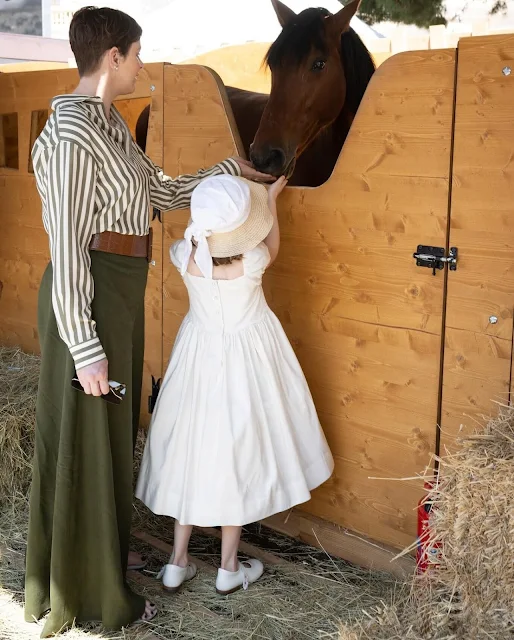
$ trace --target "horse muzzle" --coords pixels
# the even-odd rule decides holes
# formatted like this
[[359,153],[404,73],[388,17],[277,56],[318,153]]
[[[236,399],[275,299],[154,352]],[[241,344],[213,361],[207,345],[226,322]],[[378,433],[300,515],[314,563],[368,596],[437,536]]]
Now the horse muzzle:
[[254,143],[250,147],[250,159],[253,165],[258,171],[278,177],[282,175],[287,175],[288,170],[292,167],[294,170],[295,158],[295,154],[286,153],[282,148],[269,146],[257,148]]

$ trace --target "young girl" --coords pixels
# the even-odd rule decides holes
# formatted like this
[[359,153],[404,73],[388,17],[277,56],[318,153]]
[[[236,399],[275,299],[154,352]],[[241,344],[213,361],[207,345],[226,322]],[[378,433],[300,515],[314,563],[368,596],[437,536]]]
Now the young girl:
[[173,554],[161,573],[165,590],[175,591],[197,572],[187,553],[193,525],[203,527],[222,526],[222,558],[216,581],[217,593],[227,594],[258,580],[264,567],[256,558],[240,563],[237,556],[241,527],[310,500],[310,491],[327,480],[333,471],[333,458],[325,440],[303,372],[281,325],[266,303],[261,282],[263,273],[277,256],[280,240],[275,200],[287,183],[283,176],[270,187],[227,175],[204,179],[191,195],[191,220],[183,238],[171,247],[171,260],[181,273],[189,294],[190,308],[180,328],[154,412],[135,494],[155,513],[176,518]]

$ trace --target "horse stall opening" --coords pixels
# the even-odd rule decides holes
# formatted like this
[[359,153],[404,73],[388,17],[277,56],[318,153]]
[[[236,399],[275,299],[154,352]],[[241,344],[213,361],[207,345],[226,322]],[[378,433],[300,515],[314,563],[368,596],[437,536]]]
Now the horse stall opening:
[[[387,478],[411,478],[421,474],[439,448],[438,424],[442,423],[442,445],[451,444],[461,422],[470,427],[491,409],[491,398],[507,400],[511,382],[512,310],[514,305],[513,126],[509,105],[514,101],[514,76],[505,70],[514,66],[514,35],[462,39],[458,49],[401,53],[387,60],[373,75],[331,178],[322,187],[288,187],[279,201],[282,241],[280,256],[265,277],[266,294],[285,329],[303,367],[336,462],[334,476],[300,509],[268,519],[265,523],[313,542],[313,528],[328,551],[377,566],[372,547],[344,534],[347,529],[397,549],[411,543],[416,533],[416,505],[424,490],[421,479],[395,483]],[[18,168],[0,167],[3,224],[0,239],[0,279],[4,288],[0,304],[0,342],[37,351],[36,313],[37,287],[49,253],[33,176],[27,171],[32,123],[41,121],[32,113],[46,110],[51,96],[73,89],[75,70],[0,75],[1,160],[13,139],[12,128],[17,122]],[[123,106],[132,119],[151,101],[147,153],[170,175],[194,171],[242,150],[223,85],[216,74],[202,66],[153,64]],[[169,245],[183,234],[188,211],[157,214],[153,221],[154,253],[147,293],[144,409],[153,378],[161,377],[187,305],[187,294],[168,256]],[[412,258],[419,245],[458,251],[457,270],[424,268],[425,261]]]

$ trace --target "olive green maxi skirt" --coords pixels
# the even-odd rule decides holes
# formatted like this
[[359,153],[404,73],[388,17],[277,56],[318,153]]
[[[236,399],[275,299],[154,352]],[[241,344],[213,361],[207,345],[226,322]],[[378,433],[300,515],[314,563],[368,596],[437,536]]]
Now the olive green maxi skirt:
[[147,260],[91,251],[92,267],[95,289],[92,311],[98,333],[109,363],[109,379],[128,385],[126,395],[120,405],[113,405],[72,388],[71,381],[75,373],[73,360],[66,345],[59,336],[52,304],[52,265],[47,266],[39,291],[38,324],[42,358],[36,413],[35,449],[26,560],[25,603],[25,620],[38,620],[49,611],[41,636],[48,637],[76,622],[99,621],[108,629],[118,629],[136,620],[144,613],[145,601],[128,587],[126,577],[133,495],[133,450],[139,419],[143,361],[144,329],[144,297],[148,268]]

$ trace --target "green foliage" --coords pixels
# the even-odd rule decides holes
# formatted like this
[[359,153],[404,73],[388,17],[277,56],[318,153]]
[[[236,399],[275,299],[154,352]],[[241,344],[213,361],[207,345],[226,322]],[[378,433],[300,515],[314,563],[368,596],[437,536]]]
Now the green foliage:
[[[444,15],[444,0],[362,0],[358,15],[363,21],[370,25],[385,21],[415,25],[422,28],[426,28],[434,24],[447,24]],[[489,5],[489,13],[493,15],[507,10],[507,0],[473,0],[473,2],[482,2]],[[351,0],[339,0],[344,6]]]

